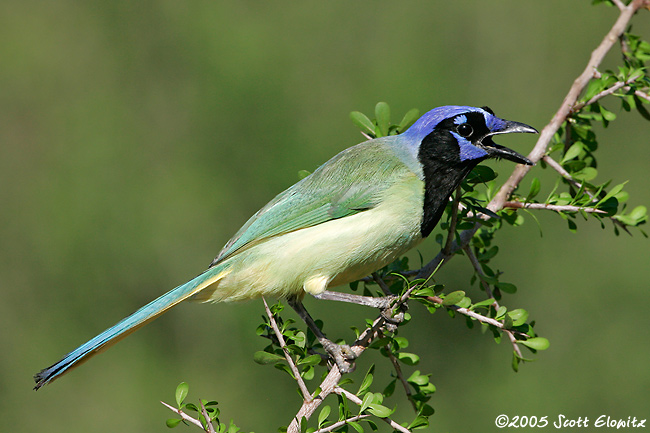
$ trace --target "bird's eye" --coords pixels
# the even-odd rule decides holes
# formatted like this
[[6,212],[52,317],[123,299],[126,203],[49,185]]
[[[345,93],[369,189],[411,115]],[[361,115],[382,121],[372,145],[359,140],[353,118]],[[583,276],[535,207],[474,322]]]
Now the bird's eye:
[[466,138],[473,134],[473,129],[471,125],[467,123],[463,123],[457,126],[457,132],[462,136]]

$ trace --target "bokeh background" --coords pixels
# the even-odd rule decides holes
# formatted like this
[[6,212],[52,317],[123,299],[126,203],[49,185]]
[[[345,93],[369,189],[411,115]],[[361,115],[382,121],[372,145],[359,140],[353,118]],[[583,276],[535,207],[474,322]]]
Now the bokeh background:
[[[254,364],[252,354],[266,345],[254,332],[263,312],[261,301],[230,305],[183,304],[59,381],[35,394],[31,375],[150,300],[203,270],[237,228],[271,197],[296,181],[299,169],[311,170],[339,151],[362,140],[347,116],[352,109],[371,113],[378,100],[390,103],[396,121],[412,106],[424,111],[443,104],[489,105],[498,115],[543,128],[617,15],[615,8],[591,5],[589,1],[344,2],[160,1],[25,2],[11,0],[0,3],[0,269],[2,297],[0,304],[0,432],[161,432],[170,413],[158,401],[173,402],[174,387],[181,381],[190,382],[190,398],[218,399],[224,421],[232,418],[246,431],[266,432],[287,424],[300,403],[293,383],[275,368]],[[494,263],[520,290],[504,300],[510,308],[527,308],[552,347],[515,373],[510,369],[511,349],[443,314],[430,316],[415,304],[411,309],[416,321],[402,331],[423,359],[417,369],[430,373],[437,390],[431,402],[436,410],[429,432],[495,431],[494,420],[498,414],[579,417],[650,418],[650,320],[647,312],[649,241],[639,234],[615,236],[609,224],[604,231],[596,221],[581,222],[575,235],[556,214],[538,212],[543,232],[529,216],[521,229],[505,229],[498,241],[502,251]],[[627,181],[632,205],[650,204],[647,176],[649,124],[636,113],[620,113],[617,102],[604,103],[621,117],[600,135],[600,180]],[[307,299],[307,307],[325,322],[329,336],[350,338],[349,326],[361,326],[367,310]],[[450,289],[468,289],[472,268],[459,256],[439,276]],[[533,136],[512,136],[500,141],[524,153],[534,145]],[[650,39],[647,11],[634,19],[634,31]],[[434,241],[419,248],[426,258],[436,253]],[[513,166],[505,161],[496,165],[504,180]],[[374,360],[369,357],[358,364],[363,373]],[[538,167],[531,173],[546,180],[550,175]],[[606,64],[614,66],[619,54],[613,51]]]

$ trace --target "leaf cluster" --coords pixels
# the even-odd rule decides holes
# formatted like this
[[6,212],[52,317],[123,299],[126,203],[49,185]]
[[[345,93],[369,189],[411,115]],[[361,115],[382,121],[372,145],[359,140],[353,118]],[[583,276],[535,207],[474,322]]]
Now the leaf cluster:
[[[223,433],[244,433],[231,421],[227,424],[219,420],[220,411],[217,406],[217,401],[200,399],[199,406],[193,403],[186,403],[185,401],[189,391],[189,385],[185,382],[181,382],[177,387],[175,393],[175,399],[177,411],[185,413],[190,412],[195,412],[199,421],[206,432]],[[189,425],[185,419],[179,418],[171,418],[166,420],[167,427],[172,428],[176,427],[181,423]]]

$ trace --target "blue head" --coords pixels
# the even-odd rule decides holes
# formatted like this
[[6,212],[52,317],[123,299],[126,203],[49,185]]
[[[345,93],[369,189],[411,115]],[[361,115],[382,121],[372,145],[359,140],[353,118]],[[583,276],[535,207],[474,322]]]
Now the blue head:
[[421,117],[406,131],[402,135],[406,140],[410,153],[424,165],[422,158],[424,152],[431,158],[441,159],[451,164],[460,163],[471,163],[475,164],[487,158],[502,158],[528,165],[533,165],[528,159],[508,148],[495,144],[491,137],[495,135],[518,132],[537,133],[535,129],[522,123],[500,119],[487,107],[478,108],[467,106],[442,106],[429,111]]
[[424,205],[421,232],[423,237],[427,236],[438,222],[452,192],[478,163],[489,158],[504,158],[521,164],[532,165],[531,161],[511,149],[495,144],[492,140],[493,135],[520,132],[538,132],[533,128],[522,123],[500,119],[487,107],[479,108],[464,106],[444,106],[433,109],[421,117],[406,131],[397,138],[396,150],[410,167],[414,167],[424,182]]

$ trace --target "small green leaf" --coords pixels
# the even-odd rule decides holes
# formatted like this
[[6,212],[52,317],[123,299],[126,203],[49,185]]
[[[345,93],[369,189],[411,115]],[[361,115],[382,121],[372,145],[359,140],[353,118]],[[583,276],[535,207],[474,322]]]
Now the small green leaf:
[[527,321],[529,314],[526,310],[522,309],[516,309],[509,311],[507,314],[509,315],[513,322],[513,326],[519,326],[523,324]]
[[455,305],[459,306],[457,307],[465,308],[469,308],[471,305],[471,300],[469,297],[465,297]]
[[541,187],[541,183],[537,177],[536,177],[532,179],[530,188],[526,201],[528,201],[537,196],[540,191]]
[[576,179],[582,181],[589,181],[593,179],[597,176],[598,172],[596,171],[598,170],[593,167],[586,167],[572,174],[572,176]]
[[476,308],[481,307],[488,307],[494,303],[495,302],[494,298],[490,298],[476,303],[471,305],[470,309],[473,310]]
[[550,344],[548,339],[541,337],[536,337],[525,340],[516,341],[532,349],[537,350],[547,350]]
[[371,414],[380,418],[385,418],[390,416],[394,411],[394,410],[380,404],[375,403],[371,403],[370,405],[369,403],[369,411]]
[[564,164],[568,161],[578,156],[583,150],[583,143],[579,142],[575,142],[574,144],[569,147],[565,153],[560,163]]
[[322,427],[324,422],[326,421],[328,416],[329,416],[331,411],[331,406],[327,405],[322,408],[322,409],[319,414],[318,419],[318,425],[320,429]]
[[429,381],[429,376],[427,375],[422,375],[419,370],[416,370],[407,380],[407,382],[415,384],[419,386],[427,385],[426,384],[430,382]]
[[386,397],[390,397],[394,392],[396,387],[396,380],[398,379],[393,379],[385,388],[383,391],[383,393]]
[[177,426],[181,421],[181,419],[170,418],[172,419],[166,419],[166,426],[169,428],[173,428]]
[[367,392],[362,400],[362,402],[360,406],[360,413],[362,412],[367,408],[368,408],[374,399],[374,394],[371,392]]
[[513,351],[512,363],[511,366],[514,372],[518,372],[519,371],[519,367],[520,359],[516,351]]
[[254,355],[254,361],[259,364],[263,365],[273,363],[280,361],[285,360],[286,357],[264,351],[257,351]]
[[647,218],[647,209],[644,205],[640,205],[636,207],[629,213],[629,217],[634,219],[638,221]]
[[626,181],[611,188],[607,194],[600,200],[597,206],[605,202],[609,199],[613,197],[622,191],[627,182],[628,181]]
[[320,355],[316,354],[305,357],[298,362],[298,365],[309,365],[313,366],[318,365],[321,361],[322,359]]
[[387,136],[388,134],[390,123],[390,109],[387,103],[383,102],[376,103],[375,111],[375,115],[377,123],[381,136]]
[[591,80],[590,80],[585,91],[584,98],[585,102],[590,100],[601,91],[602,91],[604,87],[602,81],[598,79],[593,79]]
[[303,179],[311,174],[312,173],[307,170],[301,170],[298,172],[298,176],[301,180]]
[[373,381],[373,375],[375,366],[372,364],[365,376],[361,384],[358,393],[357,391],[357,395],[360,395],[366,392],[369,388]]
[[516,293],[517,289],[517,288],[514,284],[508,283],[500,282],[495,285],[501,290],[501,291],[507,293],[512,294]]
[[360,128],[363,133],[369,134],[374,136],[375,125],[373,123],[366,115],[358,111],[354,111],[350,113],[350,118],[355,125]]
[[604,106],[600,105],[600,111],[602,115],[604,120],[608,122],[611,121],[615,120],[616,116],[614,113],[604,108]]
[[419,415],[408,425],[407,429],[412,430],[424,428],[429,426],[429,422],[427,417]]
[[495,179],[497,177],[497,173],[491,168],[487,166],[482,165],[478,165],[473,169],[467,177],[466,181],[471,184],[485,183]]
[[497,255],[499,250],[497,245],[494,246],[481,252],[477,255],[477,259],[481,262],[486,262],[488,261]]
[[419,118],[419,111],[417,108],[413,108],[406,113],[402,119],[398,127],[400,133],[405,131],[409,127]]
[[442,305],[447,306],[449,306],[454,305],[462,300],[465,296],[465,292],[460,290],[459,291],[455,291],[448,294],[444,297]]
[[412,365],[417,365],[419,362],[419,356],[412,353],[401,352],[397,353],[397,359],[407,365],[414,366]]
[[634,98],[634,102],[635,100],[636,107],[640,115],[647,120],[650,120],[650,114],[647,109],[643,106],[643,103],[635,94]]
[[433,296],[436,294],[434,288],[435,287],[429,286],[425,287],[420,287],[415,289],[412,293],[415,296],[422,296],[424,297],[429,296]]
[[189,390],[189,386],[186,382],[182,382],[176,387],[175,397],[177,405],[179,408],[182,406],[183,402],[188,394]]
[[513,320],[510,315],[506,314],[503,319],[503,325],[505,329],[511,329],[513,326]]
[[357,422],[353,421],[350,421],[346,424],[352,427],[359,433],[363,433],[364,431],[363,427]]
[[625,215],[615,215],[614,218],[619,221],[626,225],[633,226],[637,226],[645,223],[648,219],[647,210],[648,209],[644,206],[641,205],[634,208],[629,214]]

